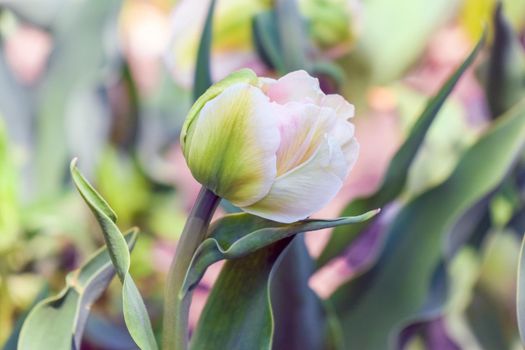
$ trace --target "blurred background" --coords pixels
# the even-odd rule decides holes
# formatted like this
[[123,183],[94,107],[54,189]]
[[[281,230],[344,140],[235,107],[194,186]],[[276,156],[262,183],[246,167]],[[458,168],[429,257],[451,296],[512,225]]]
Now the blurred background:
[[[180,151],[178,137],[184,118],[195,97],[194,79],[198,48],[210,2],[191,0],[0,0],[0,346],[16,335],[21,319],[34,302],[63,288],[64,277],[104,242],[95,220],[73,187],[68,171],[71,158],[79,157],[79,167],[117,212],[121,230],[138,225],[142,233],[133,252],[131,271],[146,301],[155,330],[160,330],[164,280],[182,227],[200,187],[191,176]],[[306,69],[318,78],[325,93],[340,93],[356,106],[356,131],[362,154],[338,197],[315,217],[336,218],[352,199],[370,194],[380,185],[387,166],[427,102],[472,49],[487,26],[488,43],[443,106],[410,167],[408,181],[396,204],[400,206],[447,179],[465,150],[469,148],[486,128],[525,94],[525,0],[504,0],[499,11],[495,0],[313,0],[283,1],[261,0],[217,0],[213,21],[210,67],[213,82],[242,67],[253,68],[259,75],[277,77],[293,69]],[[520,191],[490,199],[490,221],[477,248],[464,247],[449,263],[455,294],[444,303],[439,316],[419,327],[407,328],[405,349],[520,349],[515,313],[516,271],[524,217],[509,224],[521,202]],[[309,277],[309,286],[324,299],[364,266],[374,262],[382,235],[374,231],[362,236],[340,256]],[[84,335],[85,349],[133,349],[119,310],[120,287],[116,281],[95,305]],[[221,264],[213,265],[196,291],[191,318],[194,325]],[[311,256],[319,256],[329,236],[329,231],[307,234],[306,241]],[[495,76],[516,78],[509,89],[488,73],[495,61],[501,66],[503,59],[505,70]],[[285,50],[274,47],[271,40],[277,33]],[[218,216],[232,209],[223,205]]]

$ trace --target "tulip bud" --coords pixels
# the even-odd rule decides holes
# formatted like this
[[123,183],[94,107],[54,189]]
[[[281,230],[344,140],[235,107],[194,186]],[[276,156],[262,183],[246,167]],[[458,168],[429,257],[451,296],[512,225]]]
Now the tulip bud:
[[360,5],[358,1],[354,0],[299,0],[300,11],[305,17],[309,23],[310,33],[314,41],[324,48],[344,47],[349,48],[354,43],[355,39],[360,10],[359,9]]
[[292,72],[278,80],[257,77],[251,70],[246,69],[234,73],[211,87],[199,98],[189,112],[181,134],[181,145],[188,165],[194,177],[202,184],[219,196],[228,200],[245,211],[271,220],[288,223],[303,219],[320,209],[330,201],[340,189],[348,173],[357,159],[359,147],[354,135],[354,126],[349,122],[355,108],[339,95],[326,95],[320,90],[318,80],[301,71]]

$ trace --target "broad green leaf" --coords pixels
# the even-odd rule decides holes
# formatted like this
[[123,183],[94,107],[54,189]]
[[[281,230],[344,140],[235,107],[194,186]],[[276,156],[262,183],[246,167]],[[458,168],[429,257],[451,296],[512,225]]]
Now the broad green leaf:
[[183,294],[191,289],[199,282],[207,268],[212,264],[223,259],[236,259],[250,254],[262,248],[285,238],[293,236],[298,233],[358,223],[369,219],[378,213],[377,209],[354,217],[346,217],[330,220],[305,220],[290,224],[284,224],[263,219],[246,213],[232,214],[226,216],[217,221],[210,230],[209,237],[202,242],[194,255],[185,279]]
[[525,142],[525,99],[499,119],[473,146],[466,151],[452,174],[446,181],[416,198],[406,205],[398,215],[387,233],[387,243],[376,266],[359,278],[346,283],[331,296],[331,300],[343,326],[346,344],[365,349],[382,349],[388,347],[389,337],[397,331],[400,323],[410,318],[420,310],[428,293],[428,283],[443,253],[442,249],[443,241],[452,226],[463,213],[501,183],[514,163]]
[[419,312],[399,326],[400,331],[397,337],[398,345],[398,349],[405,349],[405,345],[418,331],[414,332],[414,328],[419,328],[425,330],[440,320],[445,312],[444,308],[447,301],[449,290],[449,285],[447,269],[445,262],[441,262],[434,272],[429,287],[429,292],[423,305]]
[[489,107],[493,118],[497,117],[506,111],[519,101],[521,97],[525,95],[525,51],[520,43],[519,39],[506,19],[503,12],[502,4],[500,2],[496,7],[494,14],[494,38],[488,64],[488,71],[486,85],[486,93]]
[[268,66],[273,68],[278,72],[282,74],[286,72],[284,59],[281,53],[282,49],[277,29],[276,16],[275,10],[267,10],[256,15],[253,20],[252,29],[255,47],[259,56]]
[[[91,306],[105,290],[114,276],[115,272],[107,248],[103,247],[97,252],[80,268],[68,274],[66,278],[66,287],[56,296],[43,300],[34,307],[25,320],[20,333],[18,344],[19,349],[67,350],[73,349],[80,349],[81,339]],[[138,233],[135,229],[124,236],[127,249],[132,249],[136,241]]]
[[[443,104],[466,69],[471,65],[484,43],[484,36],[465,60],[452,75],[436,95],[431,99],[413,127],[409,135],[391,160],[382,184],[376,192],[368,197],[360,198],[350,203],[343,211],[342,215],[347,216],[382,207],[395,199],[403,190],[407,180],[409,169],[430,127]],[[354,226],[334,230],[328,243],[316,262],[319,268],[345,250],[348,245],[355,239],[356,235],[366,227],[368,223],[362,223]]]
[[272,346],[272,338],[274,330],[270,291],[273,273],[281,255],[292,238],[286,238],[242,258],[227,261],[222,270],[210,294],[206,305],[201,315],[190,344],[190,349],[198,350],[205,349],[226,349],[230,350],[261,349],[270,350]]
[[128,250],[123,236],[116,225],[116,215],[106,202],[95,190],[80,173],[76,166],[76,159],[71,162],[71,173],[76,186],[79,192],[95,216],[102,230],[111,260],[116,270],[118,276],[123,285],[123,309],[125,322],[130,334],[140,349],[157,349],[156,343],[146,308],[138,290],[134,282],[129,273],[130,261],[130,254]]
[[37,305],[43,300],[49,296],[49,286],[46,284],[38,294],[33,301],[26,311],[19,316],[14,326],[11,334],[4,345],[3,350],[16,350],[18,343],[22,326],[25,321],[32,310]]
[[314,265],[305,245],[303,234],[298,234],[283,254],[282,259],[273,276],[271,287],[271,298],[274,320],[273,349],[302,350],[317,350],[326,348],[325,343],[335,343],[334,339],[329,339],[331,335],[328,320],[331,316],[332,310],[325,308],[323,303],[317,295],[309,288],[309,280],[313,272]]
[[216,1],[217,0],[211,0],[202,34],[200,39],[196,64],[193,91],[193,101],[197,100],[212,84],[210,66],[212,35],[213,17]]
[[501,316],[501,309],[499,309],[497,301],[483,288],[476,287],[473,292],[471,303],[466,311],[466,318],[468,319],[470,328],[480,344],[483,350],[489,350],[510,349],[512,348],[505,331],[507,327]]

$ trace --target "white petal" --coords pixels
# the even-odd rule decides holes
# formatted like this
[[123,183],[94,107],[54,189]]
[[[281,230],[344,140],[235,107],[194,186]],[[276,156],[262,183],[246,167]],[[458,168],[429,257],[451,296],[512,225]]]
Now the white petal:
[[224,197],[236,205],[240,206],[252,204],[267,194],[276,176],[276,153],[280,140],[280,136],[273,106],[265,95],[257,88],[245,83],[237,83],[228,87],[215,98],[206,103],[193,123],[189,127],[187,139],[189,143],[184,150],[189,167],[197,180],[220,196]]
[[320,88],[318,79],[311,76],[304,70],[300,70],[289,73],[277,80],[260,80],[263,84],[262,89],[267,94],[271,101],[281,104],[285,104],[292,101],[318,103],[324,95]]
[[347,173],[345,176],[345,178],[352,169],[358,159],[360,146],[356,139],[352,138],[349,142],[343,145],[341,149],[344,155],[347,162]]
[[270,191],[264,198],[250,206],[242,208],[246,212],[279,222],[290,223],[306,218],[326,205],[337,193],[341,188],[348,170],[347,161],[342,151],[334,140],[327,137],[311,159],[297,168],[277,178]]
[[332,131],[336,125],[340,121],[333,110],[328,108],[322,108],[314,104],[308,103],[304,103],[290,102],[283,106],[277,104],[279,127],[281,135],[281,142],[277,154],[277,176],[280,176],[307,161],[311,158],[324,140],[324,136]]
[[320,106],[325,107],[333,108],[338,116],[339,117],[345,120],[351,119],[354,115],[355,109],[353,105],[348,102],[341,96],[337,94],[328,94],[330,95],[323,96],[320,103]]
[[332,129],[330,134],[334,139],[342,150],[349,165],[349,167],[353,165],[356,161],[359,150],[359,146],[355,138],[354,133],[355,128],[353,124],[347,121],[339,118],[334,128]]

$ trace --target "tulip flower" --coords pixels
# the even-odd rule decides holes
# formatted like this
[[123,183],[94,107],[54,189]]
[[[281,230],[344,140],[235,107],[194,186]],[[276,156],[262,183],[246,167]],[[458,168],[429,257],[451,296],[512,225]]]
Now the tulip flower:
[[338,192],[357,158],[359,147],[354,135],[354,125],[348,120],[354,115],[354,107],[339,95],[325,95],[320,89],[318,80],[304,71],[294,71],[277,80],[257,77],[253,71],[246,69],[234,73],[211,87],[199,98],[191,109],[182,130],[181,143],[184,155],[192,174],[200,183],[220,197],[227,199],[246,212],[279,222],[290,223],[306,218],[326,205]]

